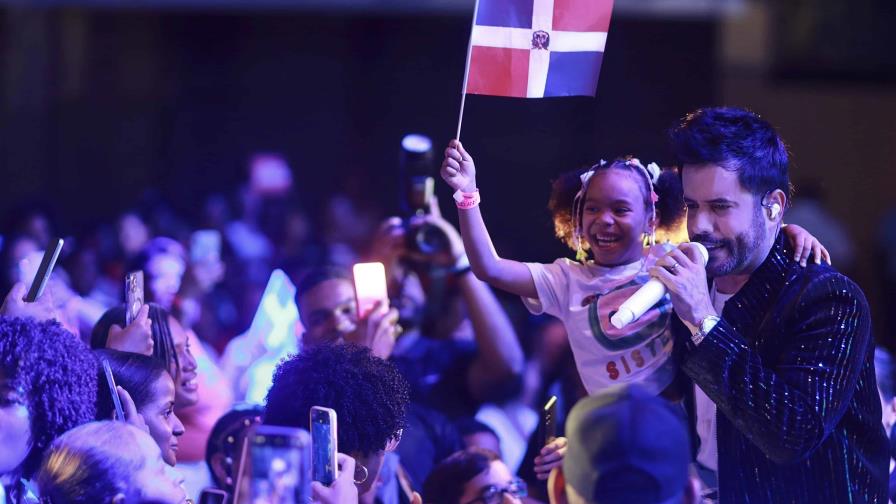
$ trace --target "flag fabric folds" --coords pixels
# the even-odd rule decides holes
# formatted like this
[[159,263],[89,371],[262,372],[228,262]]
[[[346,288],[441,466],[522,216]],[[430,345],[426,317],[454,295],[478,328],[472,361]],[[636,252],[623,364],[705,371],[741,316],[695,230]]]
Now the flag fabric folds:
[[538,98],[554,96],[595,95],[614,0],[480,0],[471,36],[471,48],[466,93],[499,96]]

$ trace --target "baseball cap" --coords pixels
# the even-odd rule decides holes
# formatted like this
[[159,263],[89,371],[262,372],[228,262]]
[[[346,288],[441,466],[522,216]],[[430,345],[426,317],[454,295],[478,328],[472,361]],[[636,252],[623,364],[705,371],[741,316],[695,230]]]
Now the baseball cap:
[[589,502],[596,504],[614,503],[645,504],[662,503],[682,494],[688,480],[688,467],[690,460],[689,440],[682,412],[678,412],[673,405],[653,395],[640,385],[628,384],[610,388],[596,395],[582,399],[572,409],[566,423],[568,446],[563,462],[563,471],[566,483]]

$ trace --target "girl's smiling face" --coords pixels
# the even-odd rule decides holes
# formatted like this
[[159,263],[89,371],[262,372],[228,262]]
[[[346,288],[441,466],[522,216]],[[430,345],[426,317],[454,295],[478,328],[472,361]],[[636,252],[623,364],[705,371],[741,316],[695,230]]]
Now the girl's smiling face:
[[650,232],[651,216],[645,204],[644,181],[638,174],[630,171],[611,167],[596,171],[590,180],[582,206],[582,228],[596,264],[603,266],[618,266],[632,263],[640,260],[643,254],[643,235]]

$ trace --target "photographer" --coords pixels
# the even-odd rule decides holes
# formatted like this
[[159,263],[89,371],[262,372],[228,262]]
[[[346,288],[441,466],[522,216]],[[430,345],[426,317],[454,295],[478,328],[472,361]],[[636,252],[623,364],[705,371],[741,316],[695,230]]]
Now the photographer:
[[420,212],[405,222],[393,217],[382,224],[371,249],[371,260],[383,262],[386,268],[391,302],[398,310],[404,331],[393,349],[392,360],[410,383],[412,399],[442,412],[450,418],[473,415],[483,402],[502,400],[517,391],[523,365],[523,353],[515,331],[507,315],[489,287],[470,272],[461,238],[456,229],[441,216],[435,196],[429,198],[427,215]]

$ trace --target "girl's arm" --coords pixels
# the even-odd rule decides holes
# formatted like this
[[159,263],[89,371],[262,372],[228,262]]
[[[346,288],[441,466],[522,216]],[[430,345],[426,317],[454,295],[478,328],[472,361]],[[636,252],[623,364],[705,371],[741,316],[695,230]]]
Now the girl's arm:
[[[528,267],[523,263],[499,257],[489,235],[478,206],[468,209],[458,209],[461,234],[472,270],[479,279],[513,294],[529,298],[537,298],[537,291]],[[475,178],[475,168],[473,160],[458,140],[452,140],[446,149],[441,171],[442,178],[454,189],[469,193],[477,190]]]

